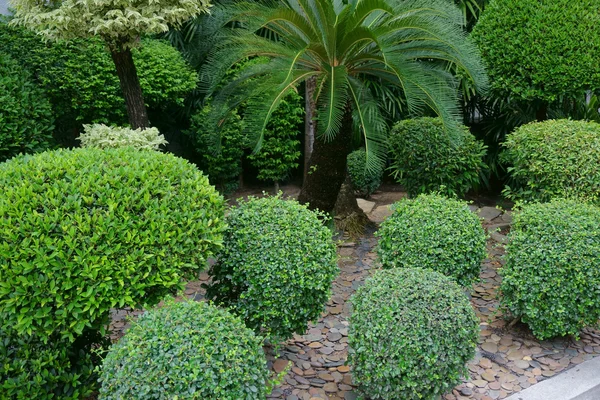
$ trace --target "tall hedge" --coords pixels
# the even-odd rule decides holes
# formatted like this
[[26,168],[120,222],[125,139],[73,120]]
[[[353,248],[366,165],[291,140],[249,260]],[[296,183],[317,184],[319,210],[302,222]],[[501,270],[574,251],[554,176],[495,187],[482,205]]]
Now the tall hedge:
[[33,83],[30,73],[22,68],[18,63],[9,56],[0,52],[0,163],[20,153],[31,153],[45,150],[53,144],[52,133],[54,120],[50,104],[44,92]]
[[598,0],[492,0],[487,6],[473,32],[473,37],[478,44],[487,67],[492,88],[502,95],[528,101],[535,100],[551,103],[561,95],[572,96],[582,95],[586,89],[600,89],[600,64],[597,57],[600,52],[600,16]]

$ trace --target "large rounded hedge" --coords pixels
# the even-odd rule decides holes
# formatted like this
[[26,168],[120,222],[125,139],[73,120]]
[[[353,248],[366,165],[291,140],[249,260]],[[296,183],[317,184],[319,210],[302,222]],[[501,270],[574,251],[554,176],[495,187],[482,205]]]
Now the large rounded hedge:
[[46,150],[52,145],[52,133],[54,121],[50,104],[43,91],[34,84],[29,72],[25,70],[14,60],[0,51],[0,163],[20,153],[31,153]]
[[460,125],[454,134],[450,134],[446,129],[443,122],[440,118],[425,117],[400,121],[393,127],[388,140],[390,156],[390,168],[397,181],[403,185],[411,197],[433,191],[442,191],[450,195],[463,195],[472,188],[478,185],[481,171],[486,168],[483,159],[486,153],[486,147],[471,134],[466,126]]
[[347,168],[354,188],[360,196],[368,197],[380,187],[383,172],[383,168],[380,167],[372,170],[367,168],[367,158],[365,149],[360,149],[350,153],[347,158]]
[[[34,342],[55,344],[61,341],[80,347],[79,342],[89,340],[106,327],[111,308],[154,305],[166,295],[181,290],[184,279],[193,279],[205,266],[206,258],[219,250],[222,242],[224,202],[203,174],[185,160],[161,153],[124,148],[103,150],[93,149],[61,150],[14,158],[0,165],[0,247],[0,316],[6,330],[18,340],[29,338]],[[71,372],[58,369],[49,364],[46,370],[39,372],[40,380],[49,373],[57,375]],[[36,360],[37,353],[32,351],[29,356]]]
[[467,286],[479,279],[480,265],[486,255],[486,237],[479,219],[468,207],[465,202],[447,198],[438,194],[419,195],[416,199],[403,199],[394,205],[394,213],[383,223],[376,234],[380,237],[377,252],[383,268],[411,268],[418,267],[429,268],[455,279],[460,285]]
[[466,363],[474,356],[479,332],[479,322],[466,296],[460,287],[449,278],[430,270],[410,268],[380,271],[367,280],[351,299],[353,310],[350,320],[349,343],[349,363],[353,369],[353,380],[359,390],[370,399],[409,400],[434,399],[452,389],[467,372]]
[[261,340],[237,318],[226,311],[202,302],[185,301],[180,303],[170,302],[165,306],[145,313],[137,320],[120,341],[111,348],[104,360],[100,380],[102,384],[99,398],[104,400],[139,399],[169,400],[174,399],[184,400],[199,399],[214,400],[265,399],[267,382],[269,374]]
[[479,47],[486,64],[492,88],[502,96],[506,96],[527,101],[537,100],[549,103],[556,100],[562,95],[571,97],[583,95],[586,90],[600,88],[600,64],[597,56],[600,52],[600,17],[597,0],[553,0],[549,1],[531,0],[492,0],[486,7],[473,32],[473,36]]
[[292,200],[283,200],[278,197],[258,198],[240,202],[239,206],[232,208],[226,219],[228,226],[225,235],[223,251],[218,255],[218,261],[210,270],[213,281],[207,292],[207,297],[230,308],[244,319],[247,326],[274,342],[290,338],[294,332],[304,333],[308,321],[317,320],[330,296],[332,282],[338,273],[336,247],[332,239],[332,232],[319,220],[323,216]]
[[506,149],[502,154],[503,160],[510,165],[508,170],[513,181],[504,191],[504,195],[513,200],[547,201],[556,198],[580,198],[600,202],[600,124],[594,122],[563,120],[548,120],[548,121],[532,123],[520,127],[508,135],[504,145]]
[[506,264],[500,271],[502,276],[501,293],[501,302],[503,306],[529,326],[535,336],[541,339],[567,335],[577,335],[583,327],[595,325],[600,319],[600,207],[568,200],[556,200],[549,203],[528,205],[515,215],[506,250]]

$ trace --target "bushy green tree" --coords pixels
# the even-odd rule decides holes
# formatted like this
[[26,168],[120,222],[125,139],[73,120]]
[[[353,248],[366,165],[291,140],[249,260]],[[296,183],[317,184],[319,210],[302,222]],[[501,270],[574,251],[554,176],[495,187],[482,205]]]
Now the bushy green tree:
[[100,37],[108,47],[117,72],[127,108],[130,125],[134,128],[147,128],[149,124],[140,81],[132,55],[132,48],[137,47],[141,36],[169,31],[169,26],[179,26],[190,18],[208,10],[209,4],[208,0],[82,0],[76,1],[72,0],[43,2],[36,0],[11,0],[15,13],[12,23],[29,27],[50,39],[70,39],[95,36]]
[[478,44],[487,66],[492,88],[499,97],[509,97],[536,104],[538,120],[546,119],[548,104],[558,100],[561,95],[571,98],[582,96],[586,91],[600,88],[600,64],[597,56],[600,51],[600,19],[598,0],[556,0],[550,1],[528,0],[492,0],[485,10],[473,32],[474,38]]

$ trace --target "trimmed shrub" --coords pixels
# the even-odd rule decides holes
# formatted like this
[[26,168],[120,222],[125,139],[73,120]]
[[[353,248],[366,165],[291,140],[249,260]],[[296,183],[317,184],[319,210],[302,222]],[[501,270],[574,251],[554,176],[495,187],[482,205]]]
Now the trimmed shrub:
[[47,150],[52,144],[53,117],[50,104],[42,90],[33,83],[29,72],[25,70],[15,61],[7,55],[0,52],[0,163],[20,153],[32,153]]
[[[219,250],[222,243],[224,205],[223,200],[200,172],[185,160],[163,153],[124,148],[103,150],[93,149],[60,150],[13,158],[0,166],[0,238],[0,316],[7,331],[14,332],[18,340],[30,337],[37,343],[77,342],[103,332],[108,323],[110,309],[118,307],[138,307],[155,304],[165,296],[183,289],[183,279],[193,279],[205,266],[207,257]],[[61,375],[67,371],[49,369],[36,374],[43,380],[46,373]]]
[[336,247],[333,242],[331,232],[319,219],[325,216],[313,211],[293,200],[284,200],[278,197],[254,198],[240,202],[238,207],[233,207],[226,219],[228,226],[225,234],[224,247],[218,257],[218,261],[209,272],[214,282],[208,288],[207,297],[231,309],[245,320],[247,326],[275,342],[289,338],[294,332],[304,333],[308,321],[317,319],[330,295],[331,284],[338,273]]
[[263,399],[267,396],[266,385],[269,374],[261,340],[237,318],[226,311],[205,303],[189,301],[178,303],[171,301],[165,306],[146,312],[132,326],[121,340],[110,349],[104,361],[100,379],[102,385],[99,398],[104,400],[137,399],[141,400],[152,399],[160,400],[177,399],[212,399],[216,400]]
[[347,168],[354,188],[360,196],[368,197],[379,188],[383,173],[383,169],[379,168],[376,170],[369,170],[366,166],[366,152],[364,148],[350,153],[347,158]]
[[503,161],[511,165],[508,170],[514,181],[511,187],[506,187],[503,193],[510,200],[548,201],[554,198],[580,198],[600,202],[600,124],[594,122],[563,120],[551,120],[543,122],[531,123],[518,128],[508,136],[504,145],[506,149],[502,154]]
[[[554,0],[550,1],[530,0],[492,0],[486,7],[479,21],[473,31],[473,38],[477,43],[486,62],[492,89],[500,97],[509,97],[515,100],[534,101],[550,103],[562,96],[573,98],[583,96],[587,90],[600,88],[600,64],[597,60],[597,56],[600,52],[600,32],[597,28],[600,24],[600,17],[597,0]],[[585,36],[585,45],[580,41]]]
[[600,208],[595,206],[570,200],[556,200],[549,203],[524,206],[515,216],[506,247],[506,264],[500,271],[502,276],[501,291],[501,303],[513,316],[518,317],[529,326],[535,336],[541,339],[567,335],[577,335],[583,327],[596,325],[600,317],[600,231],[598,223],[600,219]]
[[429,268],[453,278],[462,286],[467,286],[479,279],[480,265],[486,255],[486,237],[479,219],[468,207],[466,203],[458,200],[446,198],[438,194],[419,195],[416,199],[404,199],[394,204],[394,212],[381,226],[376,235],[380,237],[377,252],[383,268],[411,268],[418,267]]
[[450,195],[462,196],[469,190],[479,184],[480,173],[487,168],[483,161],[486,153],[486,147],[472,135],[466,127],[461,125],[455,138],[451,138],[444,126],[443,121],[439,118],[423,118],[400,121],[393,128],[389,137],[390,161],[390,168],[396,180],[403,185],[411,197],[433,191],[442,191]]
[[160,146],[168,144],[164,137],[160,134],[157,128],[138,129],[134,130],[129,128],[119,127],[111,127],[101,124],[95,124],[93,125],[84,125],[84,133],[78,139],[81,143],[81,147],[106,148],[132,147],[140,150],[144,149],[151,150],[159,150]]
[[360,392],[372,399],[408,400],[433,399],[451,390],[467,372],[466,363],[474,356],[479,334],[479,321],[462,289],[450,279],[434,271],[417,268],[377,271],[351,298],[353,309],[350,320],[349,343],[350,348],[348,363],[352,366],[353,379]]

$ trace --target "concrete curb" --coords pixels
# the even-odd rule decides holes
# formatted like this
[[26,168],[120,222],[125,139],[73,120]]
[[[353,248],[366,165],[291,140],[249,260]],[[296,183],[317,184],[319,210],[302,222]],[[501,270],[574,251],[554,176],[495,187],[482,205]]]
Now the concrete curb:
[[600,356],[581,364],[552,378],[539,383],[507,398],[505,400],[600,400]]

